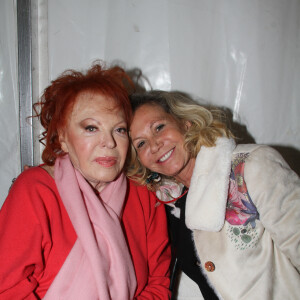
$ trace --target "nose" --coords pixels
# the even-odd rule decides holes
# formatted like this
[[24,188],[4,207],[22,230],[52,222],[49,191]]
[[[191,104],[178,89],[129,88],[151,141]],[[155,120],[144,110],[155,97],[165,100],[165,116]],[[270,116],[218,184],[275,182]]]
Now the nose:
[[102,132],[104,133],[102,134],[100,143],[101,147],[103,147],[107,148],[112,149],[116,147],[116,142],[112,134],[110,133],[106,133]]
[[150,149],[151,153],[156,153],[161,147],[163,143],[162,140],[161,140],[158,138],[152,138],[149,142]]

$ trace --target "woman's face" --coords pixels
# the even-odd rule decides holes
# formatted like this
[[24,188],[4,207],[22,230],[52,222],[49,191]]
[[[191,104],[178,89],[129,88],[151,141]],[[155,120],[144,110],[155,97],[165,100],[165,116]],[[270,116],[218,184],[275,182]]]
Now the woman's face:
[[180,124],[169,114],[164,111],[163,108],[158,105],[145,104],[137,109],[134,115],[132,123],[130,127],[130,133],[134,147],[136,150],[140,161],[144,166],[152,171],[177,178],[182,182],[186,180],[190,180],[194,164],[194,160],[189,158],[191,157],[184,147],[184,134],[191,124],[188,123]]
[[115,100],[102,95],[86,92],[79,95],[76,100],[71,113],[66,127],[59,136],[62,150],[68,154],[73,165],[85,178],[92,186],[100,191],[108,183],[112,181],[119,175],[123,168],[127,153],[129,143],[127,131],[127,124],[123,110],[119,108],[115,108]]

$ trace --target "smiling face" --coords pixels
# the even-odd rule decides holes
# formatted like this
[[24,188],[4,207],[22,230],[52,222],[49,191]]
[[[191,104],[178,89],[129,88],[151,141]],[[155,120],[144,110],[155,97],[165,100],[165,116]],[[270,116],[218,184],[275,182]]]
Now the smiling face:
[[69,154],[70,159],[73,165],[93,187],[100,191],[108,183],[116,178],[122,172],[126,157],[129,143],[127,131],[127,125],[124,113],[122,109],[116,107],[115,101],[100,94],[86,92],[79,94],[76,100],[65,129],[59,134],[59,138],[61,145],[63,151]]
[[189,154],[184,147],[184,134],[189,127],[189,123],[180,124],[169,114],[164,111],[163,108],[158,105],[145,104],[139,107],[134,114],[134,116],[130,128],[130,133],[134,147],[136,150],[140,161],[144,166],[152,171],[165,175],[174,177],[179,181],[188,186],[190,181],[195,161]]

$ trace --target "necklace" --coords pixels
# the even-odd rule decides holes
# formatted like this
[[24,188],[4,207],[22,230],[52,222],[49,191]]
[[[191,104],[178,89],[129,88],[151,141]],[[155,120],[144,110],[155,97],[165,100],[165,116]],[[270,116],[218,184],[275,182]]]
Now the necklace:
[[161,204],[166,204],[174,202],[181,198],[186,194],[187,194],[188,190],[187,188],[179,197],[175,198],[174,198],[171,200],[167,201],[163,201],[158,198],[157,197],[158,202],[163,203]]

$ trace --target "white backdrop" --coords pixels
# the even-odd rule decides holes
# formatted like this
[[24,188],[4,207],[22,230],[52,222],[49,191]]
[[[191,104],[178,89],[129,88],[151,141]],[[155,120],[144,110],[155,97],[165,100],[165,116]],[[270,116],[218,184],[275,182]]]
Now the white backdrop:
[[16,12],[15,1],[9,1],[5,0],[0,2],[0,189],[1,193],[0,204],[4,201],[13,178],[19,174],[20,170],[19,117],[18,89],[17,72],[17,63]]
[[[118,63],[128,70],[141,72],[144,77],[143,85],[148,89],[178,90],[189,94],[195,98],[231,109],[235,121],[245,126],[249,134],[256,142],[277,146],[293,168],[299,168],[300,132],[299,116],[300,107],[300,0],[294,0],[142,0],[48,0],[38,0],[44,11],[38,20],[49,28],[40,33],[43,48],[47,47],[48,52],[40,68],[40,72],[50,80],[55,78],[63,71],[70,68],[85,69],[96,59],[101,59],[109,63]],[[1,140],[6,140],[9,135],[10,143],[5,150],[1,149],[1,157],[7,161],[7,153],[16,143],[12,133],[5,128],[1,128]],[[11,159],[9,170],[16,172],[19,168],[17,159]],[[1,92],[1,104],[9,101],[9,95],[3,97],[3,85],[0,76]],[[1,169],[0,176],[10,177],[12,173]],[[1,42],[0,69],[4,60],[2,47]],[[6,191],[7,182],[3,183],[1,178],[1,190]],[[11,80],[9,84],[14,86],[15,82]]]

